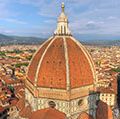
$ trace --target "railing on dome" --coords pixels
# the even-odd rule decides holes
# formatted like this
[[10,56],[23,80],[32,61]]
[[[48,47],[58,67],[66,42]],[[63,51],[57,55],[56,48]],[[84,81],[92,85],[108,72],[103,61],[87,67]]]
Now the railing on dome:
[[57,34],[54,33],[54,36],[72,36],[72,34],[59,34],[55,33]]

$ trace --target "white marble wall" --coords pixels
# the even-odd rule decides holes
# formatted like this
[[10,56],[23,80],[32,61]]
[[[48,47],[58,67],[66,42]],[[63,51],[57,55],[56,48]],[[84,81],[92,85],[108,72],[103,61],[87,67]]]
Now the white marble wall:
[[107,93],[101,93],[100,96],[100,100],[101,100],[106,103],[110,106],[114,106],[116,101],[116,95],[115,94]]
[[37,100],[28,89],[25,89],[25,95],[26,105],[26,107],[28,102],[31,106],[33,111],[35,111],[37,109],[37,105],[38,101]]
[[[58,109],[58,110],[63,112],[67,115],[68,119],[77,119],[78,115],[83,112],[85,112],[89,113],[95,117],[96,109],[96,100],[98,100],[97,96],[95,95],[97,94],[91,94],[91,95],[76,99],[69,101],[58,100],[45,98],[40,98],[38,99],[33,97],[33,96],[28,89],[25,89],[26,95],[26,99],[31,106],[34,111],[36,110],[43,109],[49,107],[48,102],[50,101],[54,101],[56,105],[56,107],[54,108]],[[78,105],[79,100],[83,100],[82,101],[81,105]]]

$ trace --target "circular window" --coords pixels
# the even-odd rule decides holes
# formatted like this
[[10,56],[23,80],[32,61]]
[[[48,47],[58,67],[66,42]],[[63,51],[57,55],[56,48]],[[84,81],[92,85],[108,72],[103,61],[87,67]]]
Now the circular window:
[[83,104],[83,99],[80,99],[78,102],[78,106],[84,105]]
[[56,105],[54,101],[49,101],[48,103],[49,107],[54,108],[55,108]]

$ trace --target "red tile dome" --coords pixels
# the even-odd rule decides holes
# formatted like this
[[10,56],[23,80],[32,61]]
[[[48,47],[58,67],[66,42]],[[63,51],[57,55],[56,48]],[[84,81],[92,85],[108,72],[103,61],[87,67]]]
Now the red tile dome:
[[93,117],[87,113],[86,112],[82,112],[84,113],[81,113],[77,119],[93,119]]
[[31,113],[31,115],[29,119],[66,119],[66,117],[65,113],[61,112],[58,110],[54,108],[46,108],[44,109],[38,110]]
[[[47,111],[47,115],[49,119],[68,118],[73,118],[78,116],[78,113],[80,113],[90,109],[91,107],[88,106],[88,98],[90,94],[91,96],[91,91],[94,91],[96,87],[95,88],[94,82],[96,81],[96,77],[94,67],[94,65],[90,55],[82,44],[73,38],[68,26],[68,19],[65,13],[64,9],[65,7],[63,2],[62,5],[62,13],[61,13],[59,18],[58,19],[57,28],[55,31],[53,36],[43,43],[33,57],[28,68],[27,77],[25,81],[25,93],[26,99],[31,106],[35,113],[33,113],[31,118],[29,119],[35,118],[39,118],[43,119]],[[88,118],[92,119],[91,115],[87,115],[86,113],[79,116],[80,119],[83,118],[88,119]],[[78,105],[80,101],[82,101],[82,105]],[[49,106],[52,110],[46,110]],[[37,111],[36,110],[40,109],[40,111],[35,112]],[[95,107],[93,106],[92,111]],[[42,118],[41,114],[42,115],[43,113],[43,118]],[[60,113],[57,111],[58,109]],[[64,112],[64,114],[62,113],[60,112]]]
[[28,80],[34,85],[38,87],[49,88],[61,89],[65,89],[69,88],[71,89],[80,87],[90,85],[94,83],[95,76],[94,71],[94,67],[93,62],[89,54],[85,48],[84,46],[83,46],[76,40],[71,36],[54,36],[41,45],[40,47],[33,57],[31,63],[30,63],[27,76],[28,76]]

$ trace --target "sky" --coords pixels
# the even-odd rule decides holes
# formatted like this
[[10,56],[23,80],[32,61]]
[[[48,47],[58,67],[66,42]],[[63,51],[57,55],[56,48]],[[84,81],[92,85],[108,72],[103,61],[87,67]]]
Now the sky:
[[57,19],[59,15],[61,12],[61,3],[64,2],[65,4],[65,13],[67,14],[69,21],[69,25],[70,29],[72,32],[72,34],[86,34],[90,35],[99,34],[106,34],[116,36],[120,35],[120,0],[0,0],[0,33],[5,34],[13,35],[26,36],[49,37],[48,36],[52,35],[54,31],[56,28],[57,23]]

